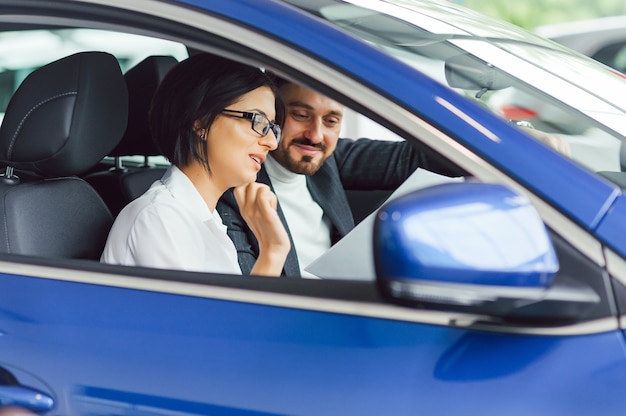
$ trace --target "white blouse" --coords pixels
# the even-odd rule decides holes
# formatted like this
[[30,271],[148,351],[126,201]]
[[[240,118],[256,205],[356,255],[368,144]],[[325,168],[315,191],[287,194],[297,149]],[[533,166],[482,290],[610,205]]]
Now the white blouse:
[[108,237],[100,262],[106,263],[192,271],[241,274],[235,246],[226,233],[226,229],[217,211],[211,211],[187,176],[175,166],[171,166],[160,180],[155,182],[144,194],[126,206],[117,217]]

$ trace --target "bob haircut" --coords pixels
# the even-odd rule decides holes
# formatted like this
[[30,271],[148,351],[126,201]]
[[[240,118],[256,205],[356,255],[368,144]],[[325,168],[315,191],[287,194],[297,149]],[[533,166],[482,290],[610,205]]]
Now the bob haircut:
[[285,112],[284,105],[271,78],[260,69],[207,53],[202,53],[190,57],[180,62],[169,71],[159,85],[153,98],[149,115],[149,124],[152,137],[158,149],[175,166],[185,166],[195,160],[203,164],[209,173],[211,172],[208,160],[207,147],[200,145],[201,139],[194,125],[196,121],[200,121],[201,129],[209,129],[215,119],[223,110],[247,93],[263,86],[267,86],[273,91],[275,98],[276,123],[282,126]]

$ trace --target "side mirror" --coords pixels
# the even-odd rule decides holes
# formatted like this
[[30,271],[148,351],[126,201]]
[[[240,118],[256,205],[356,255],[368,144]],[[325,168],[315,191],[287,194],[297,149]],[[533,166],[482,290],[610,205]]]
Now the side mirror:
[[[568,310],[567,314],[576,315],[581,309],[599,301],[598,295],[590,289],[574,285],[551,285],[560,265],[546,228],[537,212],[527,198],[502,185],[473,182],[438,184],[403,196],[384,205],[378,212],[374,228],[374,259],[378,286],[384,297],[395,303],[439,309],[486,314],[502,317],[514,317],[516,309],[523,307],[525,317],[532,316],[527,305],[546,300],[554,303],[569,302],[582,307],[554,307],[547,310]],[[574,316],[559,316],[560,320]],[[547,308],[539,308],[544,314]]]

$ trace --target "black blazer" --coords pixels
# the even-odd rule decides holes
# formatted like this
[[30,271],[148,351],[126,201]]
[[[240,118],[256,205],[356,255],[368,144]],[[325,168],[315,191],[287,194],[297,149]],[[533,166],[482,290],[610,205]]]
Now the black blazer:
[[[365,139],[354,140],[346,139],[339,139],[335,151],[314,175],[307,177],[307,186],[313,198],[321,207],[332,225],[331,242],[335,243],[354,228],[354,221],[345,190],[394,190],[419,167],[449,176],[457,176],[461,174],[457,169],[430,159],[406,141],[380,141]],[[241,216],[233,192],[229,189],[218,202],[217,209],[237,249],[239,263],[243,274],[249,274],[258,256],[258,243],[254,235]],[[279,202],[278,213],[289,235],[292,247],[287,257],[282,275],[290,277],[300,277],[300,268],[291,235]],[[269,185],[273,192],[273,186],[267,173],[263,167],[257,176],[257,182]]]

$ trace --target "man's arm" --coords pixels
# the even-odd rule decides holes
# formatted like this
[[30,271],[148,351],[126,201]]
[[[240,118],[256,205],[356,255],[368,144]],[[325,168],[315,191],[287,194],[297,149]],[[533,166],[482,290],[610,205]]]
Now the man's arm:
[[459,168],[443,160],[427,154],[406,141],[388,141],[365,139],[353,140],[340,138],[333,156],[335,160],[344,189],[351,190],[376,190],[395,189],[407,179],[417,168],[421,168],[450,177],[458,177],[464,174]]

